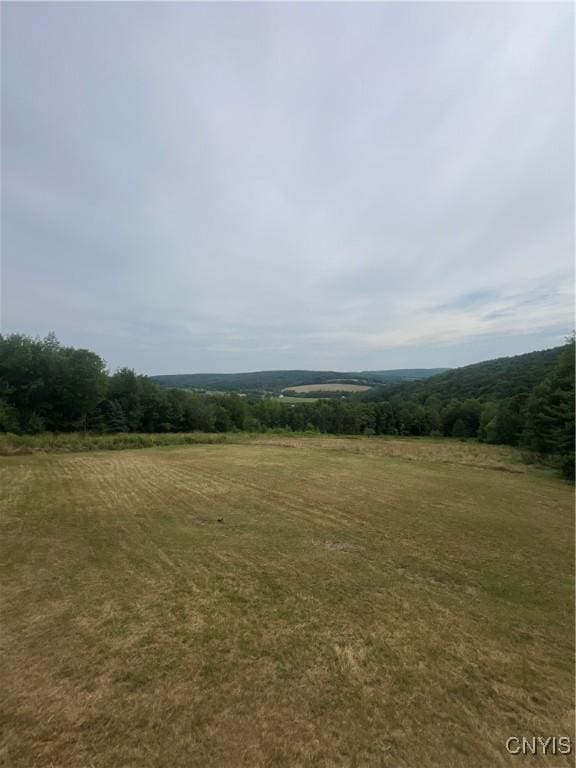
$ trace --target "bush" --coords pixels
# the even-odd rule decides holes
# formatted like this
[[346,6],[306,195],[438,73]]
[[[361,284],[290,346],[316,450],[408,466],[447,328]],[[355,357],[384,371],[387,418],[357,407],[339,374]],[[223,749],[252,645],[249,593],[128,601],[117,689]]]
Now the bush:
[[43,419],[35,413],[32,413],[26,424],[26,433],[33,435],[41,433],[45,430],[45,424]]

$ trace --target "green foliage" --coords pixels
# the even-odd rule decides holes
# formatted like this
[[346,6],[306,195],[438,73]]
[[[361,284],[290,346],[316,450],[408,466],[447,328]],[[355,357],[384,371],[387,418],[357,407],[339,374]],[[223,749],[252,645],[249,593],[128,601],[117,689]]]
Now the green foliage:
[[32,413],[26,422],[25,428],[25,432],[32,435],[41,433],[45,431],[45,423],[43,419],[37,413]]
[[20,423],[18,410],[3,399],[0,399],[0,432],[11,432],[18,433],[20,430]]
[[532,391],[527,404],[526,427],[523,442],[525,446],[541,454],[558,456],[564,475],[569,479],[574,479],[574,432],[575,410],[575,344],[573,336],[568,342],[553,371]]
[[48,430],[63,430],[84,426],[89,413],[97,408],[104,398],[106,390],[106,376],[104,362],[91,351],[62,346],[51,333],[43,340],[30,338],[19,333],[0,337],[0,390],[9,406],[19,413],[19,427],[28,431],[40,425],[39,418]]
[[520,395],[527,396],[536,384],[540,383],[553,369],[562,351],[562,346],[551,349],[510,357],[500,358],[462,367],[442,373],[420,381],[389,384],[376,391],[368,392],[362,398],[366,400],[385,399],[389,400],[396,396],[421,402],[434,398],[441,402],[445,403],[453,399],[464,400],[471,398],[483,402],[496,401]]
[[442,409],[442,421],[444,434],[448,436],[465,437],[476,437],[478,433],[481,418],[482,406],[479,400],[469,398],[465,401],[453,400]]
[[524,398],[518,397],[504,399],[498,403],[489,403],[483,410],[478,437],[484,442],[500,444],[517,445],[521,437],[524,427],[525,417]]
[[112,433],[120,433],[129,431],[128,423],[121,401],[114,399],[107,402],[108,417],[107,422],[108,431]]
[[468,437],[468,429],[465,421],[461,417],[455,421],[451,431],[451,437],[462,438]]
[[496,442],[492,439],[494,432],[494,424],[498,409],[498,404],[495,402],[490,402],[485,404],[482,410],[478,432],[478,439],[482,442]]
[[143,416],[141,400],[142,389],[140,379],[144,378],[136,375],[134,371],[123,367],[109,378],[107,396],[109,401],[117,404],[115,408],[116,416],[120,415],[119,405],[126,429],[111,429],[111,431],[137,431]]

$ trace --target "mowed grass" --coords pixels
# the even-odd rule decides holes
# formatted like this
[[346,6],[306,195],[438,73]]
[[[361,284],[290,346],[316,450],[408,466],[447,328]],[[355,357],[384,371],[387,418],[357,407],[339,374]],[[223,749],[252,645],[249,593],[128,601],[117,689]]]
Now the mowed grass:
[[[92,453],[1,457],[0,490],[2,561],[2,765],[12,768],[174,768],[289,766],[389,766],[393,768],[490,768],[523,764],[523,758],[507,755],[504,745],[508,736],[573,735],[573,490],[559,480],[521,465],[514,451],[452,441],[265,437],[246,443]],[[532,765],[571,766],[571,757],[525,758]]]

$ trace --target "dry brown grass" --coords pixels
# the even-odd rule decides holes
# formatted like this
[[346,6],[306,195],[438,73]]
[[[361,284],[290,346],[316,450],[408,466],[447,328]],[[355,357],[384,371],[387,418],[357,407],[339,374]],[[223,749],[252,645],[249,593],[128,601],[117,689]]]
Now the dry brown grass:
[[[522,758],[507,755],[503,746],[508,735],[573,735],[573,522],[571,489],[554,478],[520,469],[515,452],[440,440],[265,439],[254,443],[87,454],[18,456],[0,459],[0,507],[2,515],[2,765],[8,768],[127,768],[373,766],[396,768],[489,768],[524,764]],[[531,757],[529,765],[571,766],[571,759]]]
[[471,440],[460,440],[424,437],[420,438],[371,437],[347,436],[335,437],[323,435],[314,435],[299,436],[263,434],[250,437],[253,443],[265,445],[275,445],[290,448],[319,448],[325,450],[343,451],[347,453],[383,458],[388,457],[418,462],[420,464],[430,462],[434,465],[441,463],[474,466],[481,468],[520,473],[525,473],[534,470],[522,460],[522,451],[514,447],[502,445],[487,445]]

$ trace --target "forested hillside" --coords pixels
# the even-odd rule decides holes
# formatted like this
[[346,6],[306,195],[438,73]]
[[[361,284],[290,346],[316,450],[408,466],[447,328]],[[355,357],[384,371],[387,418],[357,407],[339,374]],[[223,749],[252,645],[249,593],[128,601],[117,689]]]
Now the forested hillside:
[[506,398],[527,395],[555,366],[563,348],[558,347],[511,357],[500,358],[466,366],[444,372],[422,381],[401,383],[388,386],[383,390],[366,395],[367,399],[380,399],[400,395],[421,402],[430,397],[437,397],[441,400],[476,398],[483,401],[500,400]]
[[303,430],[337,434],[448,436],[521,446],[561,467],[567,478],[574,474],[574,338],[556,349],[482,363],[439,375],[427,381],[384,386],[366,400],[359,396],[288,404],[276,398],[242,397],[235,394],[209,395],[177,388],[162,388],[153,380],[125,368],[109,376],[104,361],[92,351],[62,346],[52,334],[43,340],[16,334],[0,338],[0,431],[29,434],[46,431],[137,432],[222,432],[238,430],[263,431],[274,429]]

